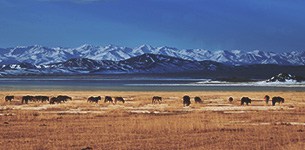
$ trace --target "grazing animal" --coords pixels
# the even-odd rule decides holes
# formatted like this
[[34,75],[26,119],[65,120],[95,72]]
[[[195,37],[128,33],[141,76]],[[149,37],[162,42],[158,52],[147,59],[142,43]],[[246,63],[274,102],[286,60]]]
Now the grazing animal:
[[194,97],[195,104],[196,103],[203,103],[203,102],[200,97]]
[[242,97],[241,100],[241,105],[244,105],[245,102],[247,106],[250,102],[251,104],[251,99],[247,97]]
[[62,100],[58,99],[58,97],[52,97],[49,102],[50,104],[61,103],[61,101]]
[[49,97],[47,96],[34,96],[35,101],[41,101],[42,102],[49,101]]
[[183,106],[189,106],[191,104],[190,97],[186,95],[183,97]]
[[105,96],[104,103],[109,102],[113,103],[113,100],[111,96]]
[[233,97],[229,97],[229,99],[228,99],[231,104],[233,101]]
[[68,96],[64,95],[60,95],[56,97],[60,100],[58,101],[65,102],[69,100],[72,100],[72,98]]
[[124,101],[123,97],[115,97],[114,103],[116,104],[118,101],[125,103],[125,99]]
[[272,100],[272,104],[274,107],[276,102],[280,104],[280,103],[284,103],[284,98],[280,97],[273,97]]
[[11,102],[14,98],[14,96],[5,96],[5,100],[6,102],[10,101]]
[[162,101],[162,97],[158,96],[153,96],[152,100],[152,104],[154,104],[158,102],[160,104]]
[[95,97],[92,96],[88,98],[87,102],[93,102],[98,103],[99,100],[101,100],[101,96]]
[[42,102],[47,101],[49,101],[49,97],[47,96],[42,96],[41,100],[42,98]]
[[267,105],[268,103],[270,99],[271,98],[267,95],[265,95],[264,99],[266,103]]
[[34,97],[35,96],[31,96],[27,95],[28,96],[23,96],[22,99],[22,105],[23,103],[28,104],[29,101],[33,101]]

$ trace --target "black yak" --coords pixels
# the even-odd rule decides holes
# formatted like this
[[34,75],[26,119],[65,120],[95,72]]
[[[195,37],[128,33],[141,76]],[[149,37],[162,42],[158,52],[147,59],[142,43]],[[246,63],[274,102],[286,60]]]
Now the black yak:
[[35,101],[41,101],[42,102],[49,101],[49,97],[47,96],[34,96]]
[[111,96],[105,96],[104,103],[109,102],[113,103],[113,100]]
[[34,100],[34,96],[32,96],[26,95],[28,96],[23,96],[22,99],[22,105],[23,103],[28,104],[29,101],[33,101]]
[[52,97],[49,102],[50,104],[61,103],[62,102],[59,98],[55,97]]
[[273,97],[272,100],[272,104],[274,107],[276,102],[280,104],[280,103],[284,103],[284,98],[280,97]]
[[72,100],[72,98],[68,96],[64,95],[61,95],[57,96],[57,99],[62,102],[65,102],[69,100]]
[[242,97],[241,100],[241,105],[244,105],[245,102],[247,106],[250,102],[251,104],[251,99],[247,97]]
[[6,102],[10,101],[11,102],[14,98],[14,96],[5,96],[5,100]]
[[196,103],[203,103],[202,99],[199,97],[194,97],[195,104]]
[[233,97],[229,97],[229,99],[228,99],[231,104],[233,101]]
[[99,100],[101,100],[101,96],[95,97],[92,96],[88,98],[87,102],[93,102],[98,103]]
[[268,103],[270,99],[271,98],[267,95],[265,95],[264,99],[266,103],[267,105]]
[[118,101],[125,103],[125,99],[124,101],[123,97],[115,97],[114,103],[116,104]]
[[183,106],[189,106],[191,104],[190,97],[186,95],[183,97]]
[[159,105],[162,101],[162,97],[158,96],[153,96],[152,100],[152,104],[154,104],[158,102],[159,102]]

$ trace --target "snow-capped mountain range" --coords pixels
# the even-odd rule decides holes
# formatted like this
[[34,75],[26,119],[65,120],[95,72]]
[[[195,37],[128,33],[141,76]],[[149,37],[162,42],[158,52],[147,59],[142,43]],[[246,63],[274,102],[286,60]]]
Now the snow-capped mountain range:
[[194,61],[186,60],[169,56],[153,54],[144,54],[142,55],[119,61],[105,60],[99,60],[99,61],[86,58],[76,58],[70,59],[66,61],[55,63],[40,65],[34,65],[26,62],[13,64],[5,65],[0,66],[0,76],[19,75],[66,75],[73,74],[71,75],[80,74],[138,74],[162,74],[166,73],[189,72],[206,71],[211,72],[215,71],[226,66],[220,63],[215,62],[211,61]]
[[53,48],[36,45],[32,46],[19,46],[11,48],[0,48],[0,65],[5,65],[21,63],[28,63],[34,65],[44,65],[63,62],[70,59],[85,58],[92,60],[99,61],[111,60],[112,61],[120,61],[145,54],[156,54],[178,58],[193,61],[200,61],[209,60],[229,65],[233,65],[262,64],[294,65],[305,65],[305,51],[297,51],[278,53],[255,50],[250,52],[238,50],[232,50],[228,51],[224,50],[218,51],[212,51],[201,49],[179,49],[165,46],[159,47],[154,47],[147,45],[143,45],[135,48],[121,47],[112,45],[104,46],[95,46],[86,44],[76,48],[69,48],[57,47]]

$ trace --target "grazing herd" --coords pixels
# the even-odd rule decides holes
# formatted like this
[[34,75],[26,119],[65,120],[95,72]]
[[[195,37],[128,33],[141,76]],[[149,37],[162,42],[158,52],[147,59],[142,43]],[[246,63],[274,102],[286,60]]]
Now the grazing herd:
[[[182,99],[183,101],[183,106],[186,107],[184,106],[189,106],[191,104],[191,100],[190,96],[186,95],[185,96],[184,95]],[[275,106],[275,103],[284,103],[284,98],[280,97],[273,97],[272,100],[272,105]],[[248,105],[250,104],[252,100],[248,97],[242,97],[240,101],[241,101],[241,105],[245,105],[244,104]],[[162,101],[162,97],[158,96],[153,96],[152,100],[152,104],[156,104],[157,102],[161,103]],[[199,103],[199,104],[203,103],[202,99],[199,97],[198,96],[194,97],[194,99],[195,103]],[[264,98],[266,103],[267,105],[268,103],[270,98],[267,94]],[[229,97],[228,101],[231,103],[233,102],[233,97]]]
[[[276,96],[272,98],[272,106],[275,106],[276,103],[284,103],[284,98],[277,96]],[[243,104],[249,105],[247,104],[251,103],[251,99],[248,97],[242,97],[241,100],[241,105],[245,105]],[[267,105],[268,105],[270,98],[270,96],[266,95],[265,94],[264,100]],[[229,102],[233,102],[233,98],[231,97],[228,98]]]
[[22,99],[22,103],[23,103],[27,104],[29,101],[36,102],[44,102],[49,101],[49,97],[47,96],[34,96],[26,95],[28,96],[23,96]]
[[[51,98],[48,96],[37,96],[25,95],[27,96],[22,96],[21,99],[21,103],[24,104],[28,104],[30,102],[42,102],[40,103],[49,102],[51,104],[60,103],[65,102],[69,100],[72,100],[72,98],[68,96],[64,95],[60,95],[56,97],[51,97]],[[6,96],[5,99],[6,102],[10,101],[10,102],[16,98],[13,96]]]
[[[69,101],[67,100],[72,100],[72,97],[71,97],[64,95],[60,95],[56,97],[52,97],[50,98],[47,96],[35,96],[25,95],[27,96],[22,96],[21,104],[28,104],[28,102],[41,102],[43,103],[48,101],[50,104],[63,103]],[[126,103],[123,97],[114,97],[114,99],[110,96],[105,96],[104,101],[104,103],[111,103],[115,104],[118,102]],[[273,107],[277,103],[284,103],[284,98],[277,96],[271,99]],[[190,106],[191,102],[191,100],[190,96],[186,95],[182,97],[183,102],[183,106]],[[94,97],[92,96],[87,99],[87,102],[93,103],[97,103],[102,99],[101,96]],[[162,97],[158,96],[153,96],[152,99],[152,104],[161,104],[162,102]],[[241,101],[241,105],[245,105],[244,104],[248,105],[250,104],[252,100],[248,97],[242,97],[240,101]],[[10,94],[9,96],[5,96],[5,100],[6,102],[10,102],[16,98]],[[202,99],[200,97],[196,96],[194,99],[195,103],[203,103]],[[267,94],[264,98],[264,100],[268,105],[270,98]],[[233,97],[229,97],[228,101],[231,103],[233,102]]]

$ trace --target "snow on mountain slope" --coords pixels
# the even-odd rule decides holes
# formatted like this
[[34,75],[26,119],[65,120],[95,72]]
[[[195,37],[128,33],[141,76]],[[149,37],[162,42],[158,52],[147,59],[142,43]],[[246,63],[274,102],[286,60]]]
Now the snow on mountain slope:
[[187,60],[179,59],[180,58],[171,57],[163,55],[149,54],[143,54],[143,55],[135,57],[125,60],[119,62],[120,65],[125,66],[124,70],[129,70],[132,72],[145,73],[143,72],[154,73],[163,73],[178,72],[200,70],[200,64],[196,62]]
[[109,67],[109,61],[106,68],[102,64],[102,67],[94,72],[95,73],[114,73],[112,72],[121,73],[164,73],[181,72],[193,70],[193,71],[197,71],[201,69],[201,65],[197,62],[186,60],[181,59],[173,57],[163,55],[149,54],[144,54],[139,56],[134,57],[124,60],[113,63],[111,63]]
[[237,77],[246,78],[264,78],[269,77],[279,72],[288,72],[302,76],[305,72],[304,66],[285,66],[265,64],[255,65],[247,65],[233,66],[207,60],[203,61],[193,61],[164,55],[154,54],[144,54],[142,55],[119,61],[103,60],[96,60],[85,58],[73,58],[66,61],[55,63],[39,65],[34,65],[30,63],[18,63],[6,65],[0,65],[0,76],[33,75],[67,75],[90,74],[158,74],[177,73],[177,75],[182,74],[186,75],[205,76],[216,78],[233,78]]
[[74,58],[86,58],[94,60],[106,60],[119,61],[146,54],[157,54],[179,58],[194,61],[198,61],[209,60],[231,65],[260,64],[268,64],[291,65],[305,65],[305,51],[296,51],[280,53],[267,52],[256,50],[248,52],[237,50],[226,51],[228,50],[211,51],[202,49],[179,49],[166,46],[158,47],[154,47],[147,45],[142,45],[135,48],[121,47],[113,45],[101,46],[95,46],[86,44],[79,47],[73,48],[65,48],[61,47],[51,48],[37,45],[31,46],[19,46],[11,48],[0,49],[0,65],[25,62],[37,65],[42,65],[61,62]]
[[86,44],[82,46],[74,49],[78,54],[79,52],[79,57],[87,58],[97,60],[111,60],[116,61],[126,59],[135,56],[134,54],[133,56],[132,50],[131,48],[123,47],[119,47],[112,45],[108,45],[104,47],[88,45]]
[[2,55],[6,58],[11,61],[16,62],[25,62],[33,64],[46,64],[63,61],[67,60],[73,57],[75,57],[74,56],[66,52],[64,49],[60,48],[49,48],[37,45],[33,45],[35,46],[19,46],[14,48],[8,49],[8,52]]
[[154,54],[144,54],[139,56],[133,57],[129,59],[118,61],[103,60],[99,61],[94,60],[86,58],[75,58],[65,61],[57,63],[53,63],[44,65],[33,65],[29,63],[20,63],[8,65],[2,65],[0,68],[0,75],[13,75],[36,74],[40,75],[43,74],[101,74],[126,73],[130,74],[139,73],[168,73],[185,72],[208,71],[212,72],[218,69],[218,67],[223,66],[222,64],[210,61],[201,61],[203,62],[186,60],[169,56]]
[[143,54],[150,53],[156,54],[157,52],[155,48],[149,45],[142,45],[138,47],[133,49],[132,52],[133,55],[134,53],[134,56],[138,56]]

